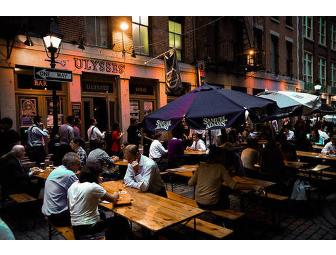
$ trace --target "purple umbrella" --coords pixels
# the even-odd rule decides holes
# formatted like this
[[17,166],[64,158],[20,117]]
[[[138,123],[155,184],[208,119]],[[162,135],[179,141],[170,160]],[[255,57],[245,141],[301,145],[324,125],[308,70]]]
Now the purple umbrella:
[[146,116],[143,123],[146,129],[151,131],[160,130],[168,131],[174,128],[185,118],[190,127],[196,129],[217,129],[229,127],[235,124],[244,122],[245,118],[245,111],[248,110],[251,118],[256,119],[262,114],[273,112],[277,107],[275,102],[267,99],[260,98],[236,91],[224,89],[206,84],[202,85],[204,86],[199,87],[188,93],[178,98],[172,102],[152,113]]

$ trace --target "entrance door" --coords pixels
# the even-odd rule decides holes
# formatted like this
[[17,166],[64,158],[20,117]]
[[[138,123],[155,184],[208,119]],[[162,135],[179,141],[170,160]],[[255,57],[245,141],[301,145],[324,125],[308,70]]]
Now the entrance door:
[[[114,103],[110,101],[108,105],[107,106],[107,101],[105,97],[94,97],[90,98],[83,98],[83,107],[84,125],[84,129],[86,136],[87,136],[86,132],[90,125],[90,119],[94,117],[97,121],[97,126],[102,132],[104,131],[108,131],[110,127],[109,124],[109,119],[110,121],[115,121],[114,114]],[[111,116],[112,116],[114,117],[112,119]],[[107,108],[109,107],[110,109]],[[110,112],[110,116],[109,115]]]

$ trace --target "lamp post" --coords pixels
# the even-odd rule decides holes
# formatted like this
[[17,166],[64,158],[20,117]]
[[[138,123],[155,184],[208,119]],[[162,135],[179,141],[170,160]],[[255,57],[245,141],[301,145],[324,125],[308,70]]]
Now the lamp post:
[[127,29],[128,31],[129,26],[127,22],[121,22],[120,24],[120,28],[122,32],[122,48],[123,46],[122,52],[124,58],[126,53],[126,52],[124,44],[124,33]]
[[[45,49],[47,56],[50,60],[46,60],[50,62],[50,67],[55,70],[56,64],[56,60],[59,55],[62,38],[61,35],[58,30],[57,25],[54,19],[52,19],[50,25],[50,30],[47,35],[43,37],[43,40]],[[53,127],[51,139],[52,138],[53,142],[58,131],[58,123],[57,102],[57,97],[56,82],[52,82],[52,91],[53,113]]]
[[319,96],[320,95],[320,91],[322,87],[318,82],[314,87],[316,94],[317,95]]

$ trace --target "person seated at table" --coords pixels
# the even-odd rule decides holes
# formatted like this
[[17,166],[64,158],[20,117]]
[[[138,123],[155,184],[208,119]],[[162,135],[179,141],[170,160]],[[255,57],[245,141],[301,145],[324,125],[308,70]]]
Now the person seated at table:
[[76,152],[80,159],[80,162],[82,168],[86,163],[87,155],[85,151],[82,146],[84,145],[84,141],[80,138],[74,138],[76,139],[72,139],[70,143],[70,146],[73,151]]
[[183,135],[181,130],[176,128],[172,130],[172,136],[173,136],[168,142],[168,167],[171,168],[175,168],[183,164],[184,150],[182,135]]
[[192,136],[193,142],[191,146],[186,148],[187,150],[191,150],[206,151],[206,149],[207,149],[205,144],[203,140],[201,139],[201,135],[196,133],[195,132]]
[[274,140],[270,140],[266,145],[264,149],[261,154],[261,164],[260,162],[262,173],[267,174],[270,180],[276,183],[276,184],[273,188],[272,192],[285,195],[289,195],[292,190],[292,188],[295,178],[295,172],[291,170],[286,167],[284,161],[284,157],[281,151],[281,147],[280,143]]
[[53,170],[49,175],[45,183],[44,196],[42,209],[42,213],[46,216],[51,223],[56,226],[70,226],[70,216],[67,199],[67,192],[69,188],[74,182],[78,180],[77,176],[75,174],[80,168],[80,158],[75,152],[69,152],[65,154],[62,160],[62,165]]
[[279,133],[279,135],[277,137],[277,142],[278,140],[280,150],[283,156],[283,159],[287,161],[297,161],[298,159],[296,152],[296,149],[295,144],[291,143],[292,142],[288,140],[286,134],[284,133]]
[[258,171],[261,169],[254,166],[259,163],[259,153],[256,148],[257,148],[257,144],[256,140],[251,138],[247,138],[247,148],[242,151],[241,156],[241,160],[244,168],[249,170]]
[[222,145],[219,147],[223,149],[223,156],[224,154],[223,162],[226,166],[234,175],[241,176],[246,176],[242,161],[238,152],[238,148],[233,146],[233,144],[229,142],[227,142]]
[[154,139],[151,144],[150,146],[149,153],[149,157],[157,163],[161,171],[165,166],[167,166],[167,160],[165,157],[169,151],[164,148],[159,139],[161,138],[161,133],[155,133],[153,137]]
[[208,160],[207,162],[201,162],[198,169],[191,178],[188,182],[188,186],[196,186],[195,193],[195,198],[197,203],[200,208],[208,210],[213,210],[218,209],[229,208],[229,199],[227,195],[222,191],[222,183],[225,182],[229,188],[233,190],[246,189],[250,189],[258,191],[262,190],[260,186],[254,185],[237,183],[231,176],[232,175],[230,162],[228,161],[233,158],[229,158],[226,160],[222,160],[227,156],[224,148],[220,147],[210,146],[210,150]]
[[14,145],[10,152],[4,155],[0,159],[0,180],[2,187],[3,192],[2,196],[6,197],[11,194],[20,193],[27,193],[31,195],[36,197],[39,191],[39,187],[38,187],[30,182],[30,177],[38,173],[38,170],[32,170],[28,171],[22,166],[21,161],[25,156],[25,149],[23,145]]
[[318,145],[324,145],[324,141],[323,137],[319,135],[318,129],[314,128],[308,135],[307,133],[307,137],[311,143]]
[[118,216],[106,218],[104,214],[99,214],[98,205],[102,199],[103,200],[114,203],[118,200],[119,196],[118,192],[114,192],[113,194],[109,194],[103,187],[99,185],[99,179],[102,169],[100,163],[97,161],[88,160],[87,164],[81,169],[78,181],[74,182],[68,190],[68,198],[71,221],[72,228],[76,239],[87,239],[100,233],[105,231],[105,236],[107,240],[118,239],[126,239],[130,229],[128,222],[125,219]]
[[326,154],[335,154],[336,152],[336,136],[332,136],[331,141],[326,144],[322,150],[321,153]]
[[124,156],[128,163],[128,167],[124,178],[124,182],[126,186],[138,189],[143,192],[147,191],[161,196],[167,197],[165,187],[160,175],[160,171],[155,161],[139,153],[138,147],[135,145],[128,145],[124,150]]
[[127,142],[123,142],[120,146],[120,150],[118,154],[114,155],[116,156],[120,159],[124,159],[124,150],[129,143]]
[[287,141],[293,141],[295,140],[295,136],[294,131],[290,130],[290,127],[288,126],[284,126],[280,133],[283,133],[286,137]]
[[87,160],[94,161],[98,160],[100,163],[104,171],[103,172],[103,176],[106,178],[113,178],[113,174],[112,174],[114,166],[114,162],[119,160],[120,159],[116,156],[112,156],[111,158],[105,150],[104,151],[105,145],[104,141],[96,141],[94,147],[95,145],[95,149],[90,152],[87,158]]

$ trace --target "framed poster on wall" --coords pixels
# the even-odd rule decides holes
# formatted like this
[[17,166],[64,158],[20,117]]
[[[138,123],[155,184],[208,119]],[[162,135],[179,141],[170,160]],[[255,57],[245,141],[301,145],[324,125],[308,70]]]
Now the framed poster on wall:
[[19,97],[19,116],[20,126],[23,127],[28,127],[32,125],[33,123],[33,118],[38,115],[38,102],[37,97],[31,97],[21,96],[23,97]]
[[153,113],[153,101],[144,101],[144,116],[145,116],[151,113],[152,111]]
[[140,112],[139,101],[135,100],[131,100],[130,103],[130,117],[139,121],[140,117]]
[[71,103],[72,107],[72,116],[75,118],[81,119],[81,103],[79,102],[73,102]]

